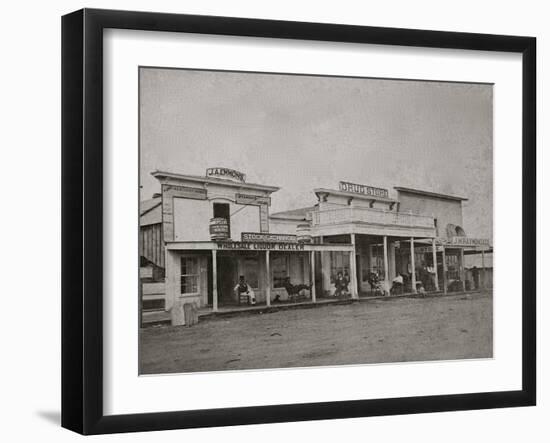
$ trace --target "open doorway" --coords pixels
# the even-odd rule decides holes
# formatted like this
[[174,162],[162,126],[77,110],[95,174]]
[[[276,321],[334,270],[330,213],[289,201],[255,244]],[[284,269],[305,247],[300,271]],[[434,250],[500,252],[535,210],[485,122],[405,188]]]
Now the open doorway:
[[233,289],[238,281],[236,267],[236,263],[234,257],[225,256],[219,256],[217,265],[218,269],[217,275],[218,297],[220,303],[228,304],[237,303],[234,298]]

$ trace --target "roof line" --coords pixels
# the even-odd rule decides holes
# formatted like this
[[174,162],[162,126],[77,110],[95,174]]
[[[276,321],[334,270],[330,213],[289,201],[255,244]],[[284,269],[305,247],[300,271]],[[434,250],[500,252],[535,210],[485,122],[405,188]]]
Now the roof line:
[[287,215],[276,213],[274,214],[270,214],[269,217],[270,219],[274,219],[291,220],[300,221],[305,219],[305,216],[293,215]]
[[145,210],[146,211],[140,213],[140,217],[144,215],[149,213],[150,212],[154,209],[161,205],[161,201],[159,198],[159,201],[155,204],[149,208]]
[[453,195],[433,192],[431,191],[427,191],[404,187],[394,186],[394,190],[405,192],[416,194],[429,196],[452,200],[463,201],[467,201],[468,198],[460,196]]
[[191,181],[191,182],[217,184],[233,187],[249,189],[255,189],[270,192],[274,192],[279,190],[279,187],[266,185],[242,182],[237,182],[229,180],[217,178],[191,175],[187,175],[156,170],[151,172],[152,176],[158,179],[163,178],[168,178]]
[[327,193],[335,195],[352,197],[360,199],[387,202],[397,202],[397,200],[387,197],[372,196],[364,194],[339,190],[323,188],[317,188],[313,190],[315,194],[322,193]]

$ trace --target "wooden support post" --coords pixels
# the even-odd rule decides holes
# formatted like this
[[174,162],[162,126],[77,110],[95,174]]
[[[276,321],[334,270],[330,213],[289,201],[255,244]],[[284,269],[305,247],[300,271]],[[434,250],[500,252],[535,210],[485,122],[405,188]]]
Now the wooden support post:
[[444,245],[442,251],[443,271],[443,293],[446,294],[447,294],[447,267],[446,258],[445,247]]
[[388,247],[387,236],[383,236],[383,248],[384,270],[384,291],[387,291],[389,295],[390,287],[389,273],[388,252]]
[[486,281],[485,260],[485,254],[484,249],[483,247],[481,251],[482,257],[482,277],[481,288],[485,289],[486,287]]
[[414,239],[412,236],[410,239],[411,266],[411,273],[412,289],[413,293],[417,293],[416,284],[416,273],[415,262],[414,243]]
[[316,301],[316,293],[315,272],[315,251],[311,251],[311,256],[310,260],[311,264],[310,268],[311,270],[311,280],[310,284],[312,285],[311,290],[311,294],[312,302],[315,303]]
[[435,291],[439,291],[438,269],[437,262],[437,248],[435,238],[432,238],[432,253],[433,263],[435,274]]
[[[330,270],[332,257],[330,252],[319,251],[320,262],[321,288],[321,294],[323,294],[330,289]],[[319,244],[324,244],[324,237],[320,235],[319,240]],[[327,264],[327,253],[329,259]],[[326,268],[328,264],[328,269]]]
[[465,279],[466,276],[464,264],[464,249],[462,248],[460,248],[460,276],[462,283],[462,288],[464,292],[466,290]]
[[266,296],[266,305],[269,306],[271,305],[271,281],[270,260],[270,251],[266,249],[266,288],[265,292]]
[[352,292],[352,298],[358,300],[359,296],[357,284],[357,277],[356,254],[356,237],[353,232],[350,236],[351,242],[353,246],[353,250],[350,254],[350,280]]
[[217,276],[217,252],[216,250],[212,250],[212,285],[213,307],[213,311],[216,312],[218,311],[218,299]]

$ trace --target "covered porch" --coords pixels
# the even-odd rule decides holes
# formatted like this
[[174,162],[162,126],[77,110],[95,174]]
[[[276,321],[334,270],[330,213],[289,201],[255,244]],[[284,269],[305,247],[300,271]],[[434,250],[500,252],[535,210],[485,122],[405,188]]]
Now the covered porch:
[[[357,264],[360,293],[361,298],[381,295],[395,295],[425,293],[448,293],[487,289],[491,287],[492,274],[488,275],[486,255],[492,256],[492,246],[473,246],[467,243],[470,239],[465,237],[460,240],[466,244],[442,238],[408,238],[384,236],[383,237],[356,235]],[[381,284],[373,286],[373,274],[377,277]],[[479,257],[478,261],[467,258]]]
[[[352,244],[335,244],[325,245],[291,242],[283,243],[218,241],[206,242],[172,242],[166,244],[166,276],[165,311],[171,314],[172,324],[182,324],[181,313],[183,304],[191,304],[199,310],[199,314],[268,308],[273,305],[295,304],[298,300],[291,296],[292,288],[300,290],[300,301],[316,304],[318,292],[315,267],[319,253],[336,252],[352,257],[355,251]],[[241,299],[235,289],[241,275],[254,292],[254,299]]]
[[[382,235],[359,233],[351,234],[330,235],[314,238],[317,243],[326,245],[335,242],[349,241],[354,247],[353,259],[343,261],[343,270],[351,273],[352,267],[356,276],[355,285],[357,289],[358,297],[374,297],[391,295],[414,294],[421,292],[439,292],[443,286],[440,277],[444,273],[432,264],[438,263],[436,238],[420,238],[391,235]],[[332,286],[336,276],[336,271],[342,271],[341,269],[321,263],[319,267],[322,273],[323,289]],[[431,275],[430,284],[421,270],[427,267]],[[431,253],[429,258],[425,257],[425,252]],[[334,260],[327,260],[330,265]]]

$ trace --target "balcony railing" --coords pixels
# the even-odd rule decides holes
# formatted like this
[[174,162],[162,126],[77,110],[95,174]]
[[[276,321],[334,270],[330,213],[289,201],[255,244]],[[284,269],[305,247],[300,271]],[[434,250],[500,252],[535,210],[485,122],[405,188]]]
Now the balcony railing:
[[340,224],[358,222],[373,224],[423,228],[434,228],[434,218],[430,216],[401,212],[386,211],[378,209],[351,207],[346,207],[312,212],[312,226],[318,226]]

